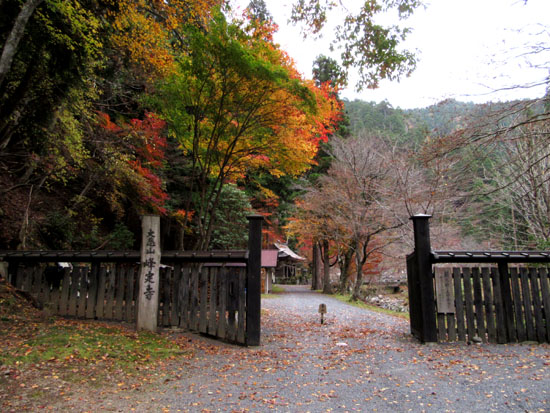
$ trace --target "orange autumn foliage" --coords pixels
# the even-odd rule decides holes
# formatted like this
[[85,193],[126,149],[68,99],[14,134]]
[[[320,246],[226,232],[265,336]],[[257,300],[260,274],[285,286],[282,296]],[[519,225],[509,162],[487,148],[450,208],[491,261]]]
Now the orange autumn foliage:
[[111,12],[113,23],[114,32],[111,38],[112,45],[124,54],[136,71],[141,72],[146,79],[150,80],[162,78],[175,72],[175,55],[183,50],[182,38],[180,32],[182,25],[190,23],[203,27],[211,16],[210,12],[214,6],[219,6],[222,2],[218,0],[175,0],[171,1],[155,0],[121,0],[114,2],[117,6],[117,12]]

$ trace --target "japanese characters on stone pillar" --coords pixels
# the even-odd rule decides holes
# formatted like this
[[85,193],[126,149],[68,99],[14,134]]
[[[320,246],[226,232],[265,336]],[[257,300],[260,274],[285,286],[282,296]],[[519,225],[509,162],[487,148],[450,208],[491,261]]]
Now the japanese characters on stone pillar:
[[142,238],[140,271],[138,304],[137,325],[137,330],[147,330],[155,332],[157,328],[158,296],[159,286],[159,273],[161,254],[159,238],[160,234],[160,216],[147,215],[142,217]]

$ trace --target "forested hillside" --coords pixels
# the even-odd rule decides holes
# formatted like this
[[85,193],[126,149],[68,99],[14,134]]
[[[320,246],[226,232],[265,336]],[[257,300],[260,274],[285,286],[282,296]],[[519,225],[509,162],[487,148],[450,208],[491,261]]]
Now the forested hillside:
[[339,266],[341,290],[353,286],[357,297],[363,279],[374,280],[386,273],[395,278],[404,267],[404,255],[412,250],[412,235],[408,218],[415,213],[432,214],[432,241],[435,248],[456,249],[527,249],[548,248],[550,237],[550,179],[548,133],[548,101],[544,98],[539,100],[476,104],[448,100],[426,108],[407,110],[392,107],[386,102],[345,101],[345,114],[349,123],[347,137],[330,139],[329,166],[318,180],[306,186],[297,202],[297,210],[287,229],[302,242],[304,254],[310,251],[325,263]]
[[[447,100],[425,108],[404,110],[393,108],[386,102],[377,103],[357,101],[345,101],[345,110],[350,122],[350,129],[357,135],[384,137],[387,141],[401,149],[408,148],[411,156],[422,162],[438,160],[440,164],[446,163],[444,177],[452,178],[457,197],[452,215],[448,220],[460,229],[463,237],[470,235],[479,241],[490,242],[491,247],[510,249],[544,247],[548,245],[547,231],[537,231],[535,227],[543,228],[548,226],[548,220],[542,217],[549,205],[547,176],[547,133],[548,101],[544,99],[531,101],[518,101],[478,104]],[[529,201],[524,197],[533,198],[530,208],[525,205]]]

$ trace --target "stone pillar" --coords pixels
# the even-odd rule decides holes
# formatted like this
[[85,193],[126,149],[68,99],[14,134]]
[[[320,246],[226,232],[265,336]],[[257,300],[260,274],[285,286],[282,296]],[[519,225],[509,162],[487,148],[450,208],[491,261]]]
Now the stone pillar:
[[159,295],[159,272],[161,256],[160,241],[160,216],[147,215],[142,217],[142,236],[141,257],[139,281],[139,293],[137,302],[138,306],[137,313],[137,330],[146,330],[156,332],[157,328],[158,301]]

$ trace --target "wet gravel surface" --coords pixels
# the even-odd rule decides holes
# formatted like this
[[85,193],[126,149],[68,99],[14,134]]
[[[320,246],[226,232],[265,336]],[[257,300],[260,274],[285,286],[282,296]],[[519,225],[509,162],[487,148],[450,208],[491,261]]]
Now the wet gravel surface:
[[[411,337],[407,320],[351,306],[329,297],[312,292],[306,287],[287,287],[287,292],[262,301],[262,345],[254,348],[232,346],[195,335],[188,336],[197,356],[188,362],[173,365],[168,378],[144,391],[108,393],[96,401],[84,399],[79,409],[95,411],[185,411],[196,412],[205,411],[238,412],[242,411],[319,412],[332,411],[425,412],[529,412],[550,412],[550,348],[549,344],[479,345],[454,344],[422,345]],[[326,304],[328,312],[322,325],[317,311],[320,303]]]

